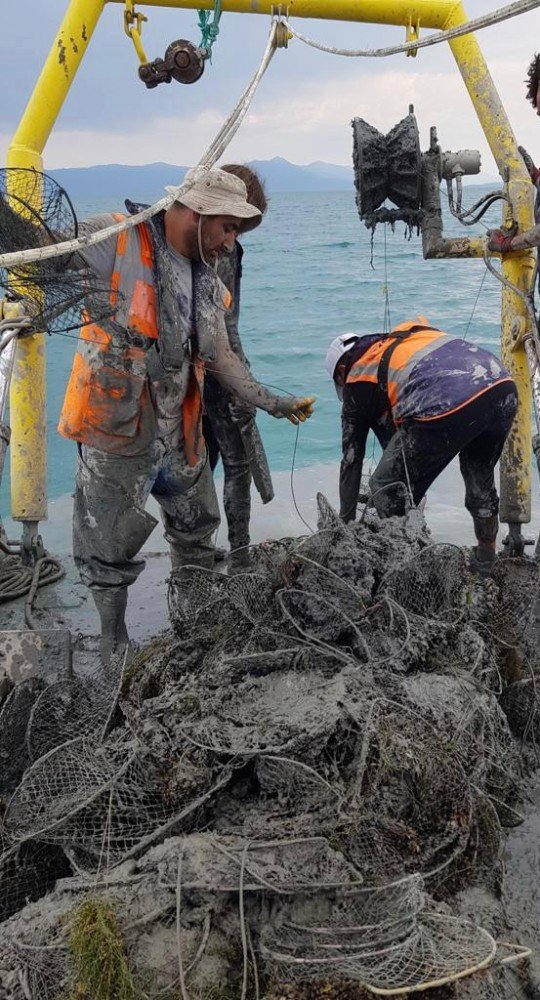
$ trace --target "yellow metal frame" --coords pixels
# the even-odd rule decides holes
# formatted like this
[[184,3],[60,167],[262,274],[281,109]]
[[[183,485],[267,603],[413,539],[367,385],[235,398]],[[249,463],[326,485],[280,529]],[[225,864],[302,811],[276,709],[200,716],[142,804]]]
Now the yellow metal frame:
[[143,23],[147,22],[148,18],[141,13],[135,11],[135,4],[134,0],[124,0],[125,4],[124,19],[124,30],[126,34],[133,42],[138,57],[141,64],[146,64],[148,61],[141,38]]
[[[19,343],[10,401],[12,431],[11,456],[13,518],[24,520],[40,520],[46,516],[45,445],[45,369],[43,337],[39,335]],[[42,168],[41,155],[107,0],[70,0],[70,4],[8,152],[8,166]],[[450,41],[450,47],[502,177],[506,179],[514,219],[522,229],[533,224],[533,191],[511,127],[474,34],[468,34]],[[503,357],[517,381],[519,396],[519,415],[505,452],[501,481],[501,519],[510,522],[530,521],[530,472],[532,448],[530,379],[523,346],[512,351],[511,325],[518,317],[527,322],[524,301],[508,288],[503,289],[501,336]],[[289,0],[289,17],[310,18],[406,26],[420,24],[425,29],[447,29],[465,24],[468,20],[463,3],[453,0]],[[502,270],[511,283],[523,289],[529,288],[535,259],[531,250],[505,258]],[[275,10],[275,0],[222,0],[222,11],[269,15]],[[182,9],[213,9],[214,0],[137,0],[137,7],[149,6]],[[125,0],[109,0],[122,5]]]

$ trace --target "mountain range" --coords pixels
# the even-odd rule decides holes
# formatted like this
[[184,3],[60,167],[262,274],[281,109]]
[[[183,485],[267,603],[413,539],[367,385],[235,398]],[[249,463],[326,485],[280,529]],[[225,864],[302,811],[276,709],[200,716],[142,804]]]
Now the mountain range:
[[[115,164],[97,165],[84,168],[65,168],[47,171],[68,193],[73,200],[102,198],[121,199],[128,197],[136,201],[154,201],[161,197],[166,184],[181,183],[187,170],[186,166],[158,162],[137,166]],[[255,160],[250,163],[264,179],[268,193],[288,192],[353,191],[353,168],[318,161],[305,165],[297,165],[279,157],[268,160]]]

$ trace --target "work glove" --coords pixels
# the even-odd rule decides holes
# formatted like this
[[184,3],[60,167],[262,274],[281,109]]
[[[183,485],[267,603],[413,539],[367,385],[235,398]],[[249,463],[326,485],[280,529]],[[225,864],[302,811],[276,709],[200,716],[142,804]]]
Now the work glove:
[[520,146],[518,148],[527,170],[534,185],[538,185],[540,181],[540,169],[536,167],[530,155],[524,147]]
[[496,229],[488,231],[488,249],[493,252],[499,252],[504,254],[512,250],[512,242],[518,231],[517,224],[514,224],[511,229],[505,231],[500,229]]
[[313,396],[298,398],[300,397],[276,397],[276,403],[271,412],[273,417],[280,418],[286,417],[291,423],[296,424],[304,422],[312,415],[314,408],[315,397]]

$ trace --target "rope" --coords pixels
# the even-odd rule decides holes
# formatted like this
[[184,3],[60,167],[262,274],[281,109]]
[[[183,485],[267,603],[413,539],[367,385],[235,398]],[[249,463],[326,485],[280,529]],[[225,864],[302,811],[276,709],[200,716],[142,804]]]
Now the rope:
[[534,287],[528,292],[524,291],[510,281],[501,273],[495,268],[490,259],[487,244],[484,250],[484,262],[486,267],[497,279],[503,286],[509,289],[520,298],[525,304],[530,318],[532,322],[533,338],[538,360],[540,358],[540,345],[538,339],[538,329],[536,316],[533,303]]
[[470,314],[465,331],[462,338],[463,340],[467,339],[471,324],[475,314],[476,310],[483,288],[487,275],[487,269],[484,269],[482,277],[477,294],[477,295]]
[[201,33],[201,40],[199,48],[202,50],[206,59],[211,59],[212,51],[212,47],[218,36],[220,31],[219,24],[222,12],[221,5],[221,0],[214,0],[213,19],[210,21],[211,11],[201,10],[198,11],[198,20]]
[[518,0],[518,1],[480,17],[470,20],[465,24],[431,35],[427,38],[390,47],[378,49],[357,50],[343,49],[327,45],[306,37],[296,30],[287,20],[282,21],[295,38],[312,47],[327,53],[348,57],[385,57],[401,53],[416,52],[417,49],[434,45],[457,38],[483,28],[488,27],[535,9],[540,6],[540,0]]
[[88,236],[58,243],[45,247],[34,248],[0,255],[0,267],[8,268],[27,263],[55,258],[98,244],[124,231],[135,227],[153,217],[159,212],[167,209],[183,194],[190,190],[218,161],[238,130],[248,110],[258,86],[276,51],[276,38],[277,22],[273,20],[268,41],[260,65],[239,100],[237,104],[196,166],[191,172],[189,178],[173,192],[168,194],[153,205],[138,213]]
[[33,603],[38,589],[46,585],[56,582],[65,575],[65,571],[58,560],[46,553],[42,558],[37,560],[34,567],[26,566],[22,561],[21,556],[0,540],[0,604],[28,595],[25,604],[25,619],[29,627],[34,629],[36,625],[32,616]]

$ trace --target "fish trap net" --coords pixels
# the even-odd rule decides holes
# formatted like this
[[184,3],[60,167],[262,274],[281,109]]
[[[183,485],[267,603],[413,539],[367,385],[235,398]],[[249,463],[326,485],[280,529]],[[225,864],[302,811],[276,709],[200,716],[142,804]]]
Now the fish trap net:
[[238,894],[244,892],[257,893],[278,898],[301,894],[321,894],[324,899],[339,889],[352,891],[361,884],[361,876],[339,852],[333,851],[323,836],[301,837],[267,841],[250,841],[234,836],[198,833],[170,843],[171,847],[159,861],[159,884],[161,888],[175,889],[177,883],[178,859],[182,858],[182,882],[184,891],[199,890],[209,892]]
[[419,734],[420,717],[403,706],[382,700],[372,703],[367,720],[362,727],[354,779],[350,788],[350,803],[357,811],[347,831],[347,855],[362,873],[366,883],[377,885],[394,879],[407,872],[418,872],[427,876],[443,869],[462,853],[468,841],[472,819],[472,804],[470,784],[458,755],[440,740],[436,732],[422,718],[420,739]]
[[[98,322],[112,315],[119,302],[111,303],[109,285],[89,272],[80,256],[71,254],[30,263],[21,262],[0,270],[0,289],[23,301],[34,330],[52,333],[78,329],[85,324]],[[65,190],[51,177],[32,169],[2,168],[0,172],[0,253],[12,253],[41,247],[76,238],[78,234],[78,224],[73,206]]]
[[27,729],[33,706],[44,686],[43,682],[36,678],[28,678],[13,687],[7,696],[0,710],[0,797],[8,797],[18,784],[30,762],[30,757],[26,740]]
[[33,998],[41,1000],[58,1000],[59,997],[71,995],[74,986],[73,977],[70,968],[68,944],[64,942],[41,944],[26,944],[20,941],[12,941],[9,946],[13,956],[13,963],[17,971],[19,991],[11,993],[18,1000]]
[[456,624],[465,617],[467,609],[467,592],[468,572],[465,552],[459,547],[448,544],[432,544],[423,549],[404,564],[388,572],[380,583],[379,592],[388,595],[410,615],[436,622]]
[[191,803],[167,802],[162,772],[141,745],[134,742],[98,745],[84,736],[52,750],[27,770],[23,780],[8,804],[4,821],[6,834],[14,845],[32,839],[60,845],[69,850],[79,869],[91,872],[117,864],[136,851],[139,845],[158,833],[177,813],[189,815]]
[[263,932],[261,943],[262,955],[281,981],[303,984],[316,981],[341,979],[358,982],[371,993],[378,995],[403,995],[443,986],[475,973],[491,965],[497,953],[496,943],[489,933],[469,922],[438,914],[425,913],[411,932],[401,940],[382,941],[363,945],[361,935],[353,931],[340,937],[333,928],[302,928],[283,926]]

